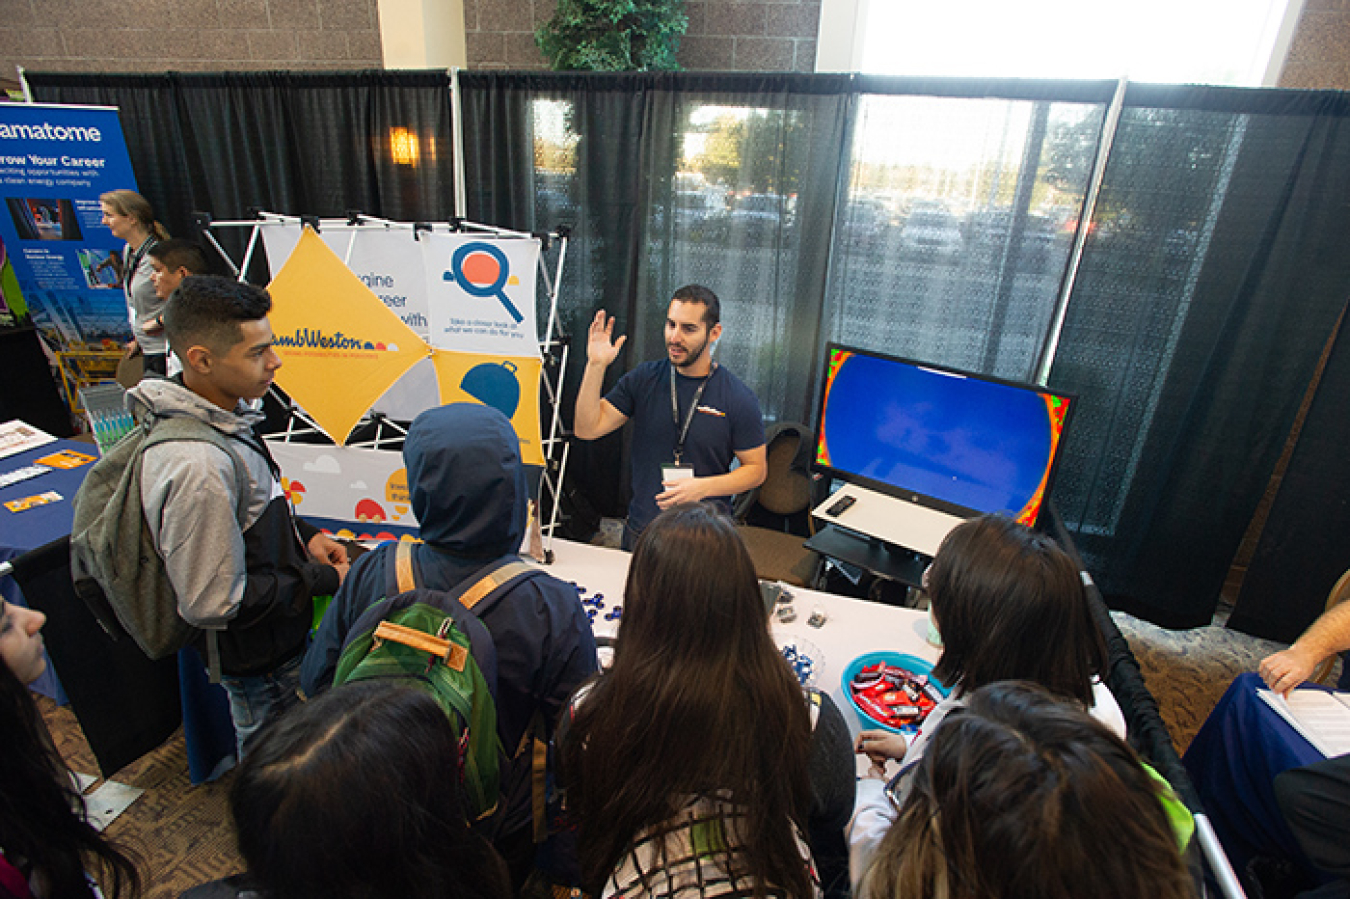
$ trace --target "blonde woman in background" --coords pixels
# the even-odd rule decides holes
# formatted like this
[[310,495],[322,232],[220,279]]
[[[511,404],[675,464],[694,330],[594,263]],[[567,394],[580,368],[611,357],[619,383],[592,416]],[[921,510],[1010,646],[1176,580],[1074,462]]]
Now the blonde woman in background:
[[109,228],[113,236],[126,242],[122,254],[122,286],[127,299],[133,339],[127,346],[128,357],[140,352],[144,358],[145,372],[163,376],[166,372],[167,343],[157,323],[164,301],[157,296],[149,252],[158,242],[169,238],[169,232],[155,219],[151,204],[136,191],[120,189],[101,194],[102,223]]

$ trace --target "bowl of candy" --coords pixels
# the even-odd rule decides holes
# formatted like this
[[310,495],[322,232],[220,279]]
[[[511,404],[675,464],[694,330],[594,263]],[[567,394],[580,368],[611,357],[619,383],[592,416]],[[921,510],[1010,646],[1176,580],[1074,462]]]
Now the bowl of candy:
[[808,641],[794,636],[785,636],[778,639],[777,643],[781,653],[797,677],[802,686],[814,686],[818,672],[824,667],[823,651]]
[[934,706],[949,693],[949,689],[931,676],[932,664],[911,655],[889,651],[877,651],[858,656],[846,666],[842,679],[842,689],[864,728],[880,729],[908,735],[916,732]]

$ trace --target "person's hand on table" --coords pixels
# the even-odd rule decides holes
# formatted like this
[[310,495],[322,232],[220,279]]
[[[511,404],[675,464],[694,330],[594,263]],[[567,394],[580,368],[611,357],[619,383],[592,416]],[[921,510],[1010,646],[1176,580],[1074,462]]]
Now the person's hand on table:
[[886,780],[886,763],[893,760],[898,761],[902,760],[908,748],[908,742],[903,735],[881,730],[863,730],[859,735],[855,743],[855,751],[868,756],[871,766],[867,776]]
[[1287,649],[1271,654],[1261,661],[1258,670],[1260,675],[1270,689],[1284,696],[1309,678],[1320,660],[1296,644]]
[[308,542],[307,548],[312,560],[316,562],[337,566],[347,564],[349,560],[346,547],[325,533],[319,531]]

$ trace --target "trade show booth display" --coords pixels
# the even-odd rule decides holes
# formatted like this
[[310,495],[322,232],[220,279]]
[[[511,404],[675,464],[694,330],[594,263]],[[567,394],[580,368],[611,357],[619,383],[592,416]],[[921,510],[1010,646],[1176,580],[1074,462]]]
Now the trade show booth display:
[[[546,541],[551,541],[568,449],[560,434],[561,384],[544,379],[544,356],[566,353],[557,331],[557,291],[567,244],[566,236],[537,236],[469,223],[447,224],[398,223],[356,215],[340,221],[262,213],[252,222],[209,222],[207,234],[226,228],[249,229],[248,251],[235,269],[247,272],[260,243],[274,275],[268,286],[274,305],[269,316],[282,365],[275,378],[287,401],[287,426],[269,437],[284,475],[283,486],[299,512],[342,535],[368,540],[416,533],[400,452],[404,426],[425,409],[453,402],[476,402],[496,408],[510,420],[519,439],[522,461],[539,469],[541,489],[548,500],[548,520],[541,523]],[[376,426],[372,438],[348,442],[361,426]],[[551,273],[545,266],[545,243],[557,266]],[[545,336],[541,341],[537,308],[543,304]]]

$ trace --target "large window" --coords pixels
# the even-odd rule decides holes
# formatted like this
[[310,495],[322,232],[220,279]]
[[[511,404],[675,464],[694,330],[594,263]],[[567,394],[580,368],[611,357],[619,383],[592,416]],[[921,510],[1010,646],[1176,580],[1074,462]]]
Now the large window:
[[1301,0],[1140,0],[1106,3],[1077,0],[967,0],[925,4],[883,0],[858,0],[856,66],[862,72],[917,77],[996,77],[1078,79],[1127,78],[1134,81],[1255,86],[1272,83],[1267,77],[1272,59],[1282,60],[1289,29],[1302,6]]
[[860,100],[853,140],[848,187],[835,236],[829,295],[829,337],[843,343],[1018,379],[1031,376],[1047,330],[1081,210],[1104,105],[1005,99],[864,95]]

